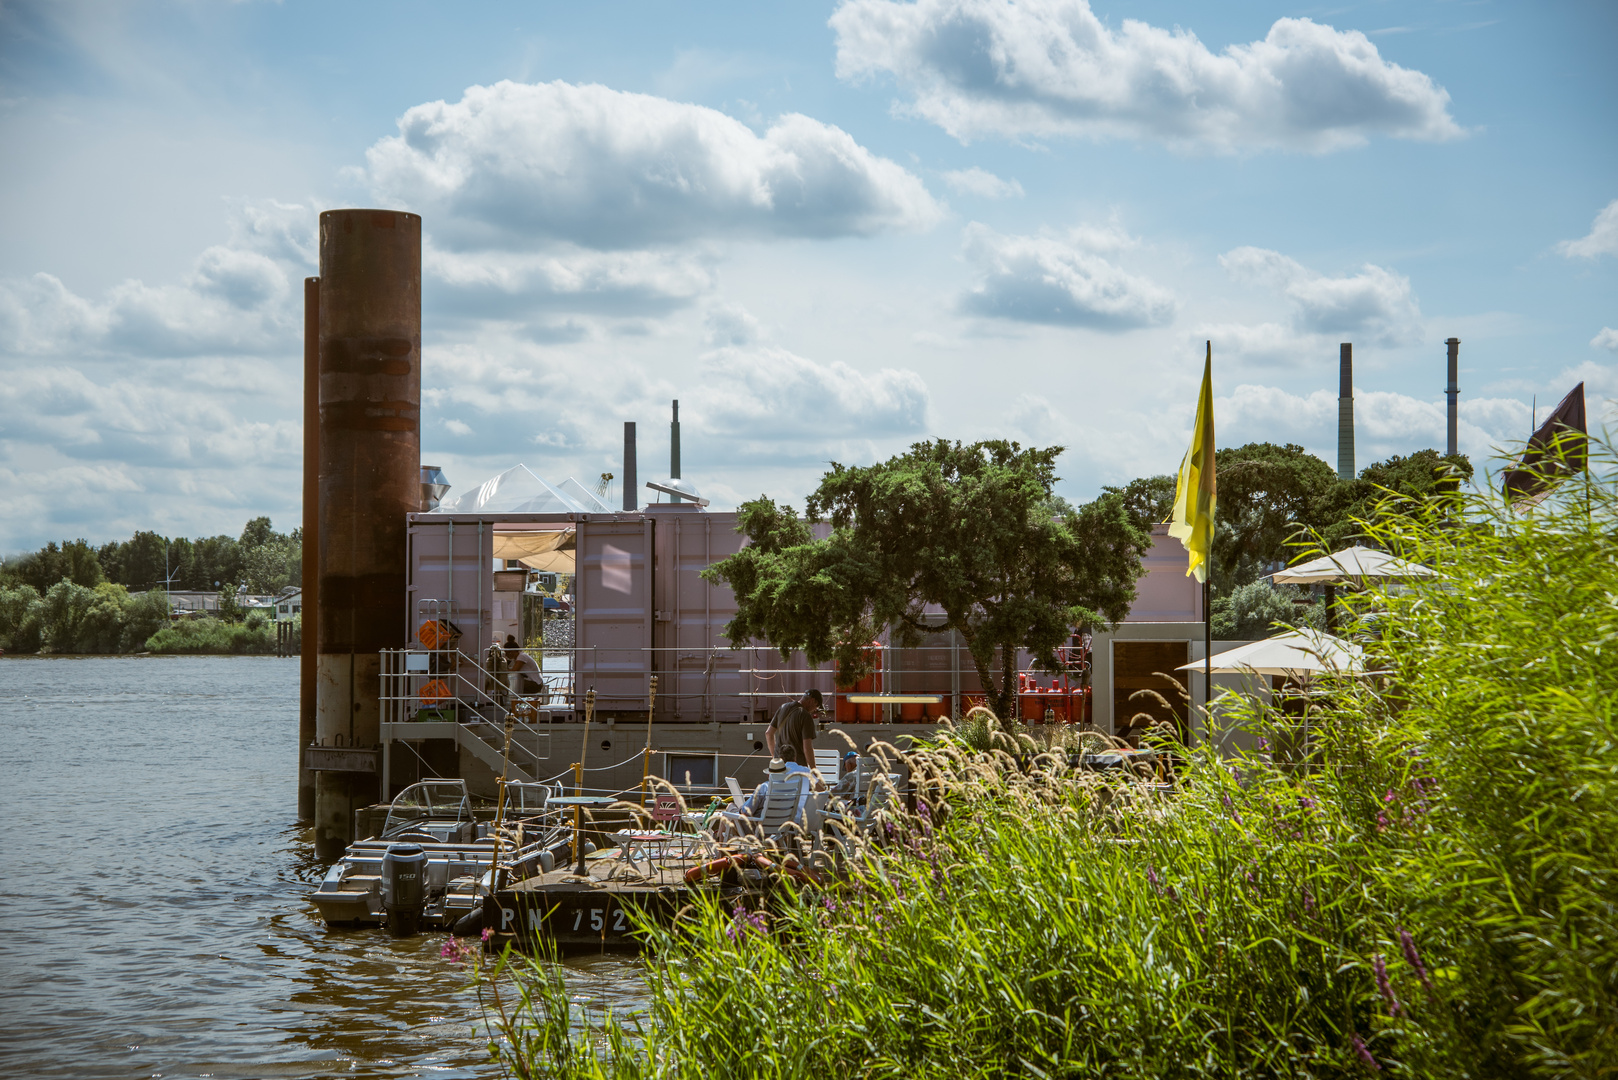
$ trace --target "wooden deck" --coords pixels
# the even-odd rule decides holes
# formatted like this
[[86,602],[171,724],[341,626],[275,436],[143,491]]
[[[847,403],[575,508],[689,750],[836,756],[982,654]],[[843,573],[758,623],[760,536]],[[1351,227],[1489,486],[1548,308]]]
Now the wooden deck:
[[693,858],[672,857],[652,860],[652,876],[646,876],[646,862],[628,863],[615,847],[588,857],[589,877],[576,877],[568,867],[518,882],[485,899],[484,926],[494,928],[493,948],[511,941],[521,947],[546,939],[561,946],[636,947],[629,911],[634,908],[671,918],[688,899],[691,891],[684,881],[685,872],[698,861]]

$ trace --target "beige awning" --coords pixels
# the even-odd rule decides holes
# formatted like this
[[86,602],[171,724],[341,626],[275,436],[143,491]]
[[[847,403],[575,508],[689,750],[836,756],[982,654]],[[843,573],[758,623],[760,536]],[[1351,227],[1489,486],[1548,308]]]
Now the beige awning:
[[493,534],[493,557],[517,561],[536,570],[573,574],[575,566],[574,552],[575,534],[572,529],[562,530],[546,530],[498,531]]
[[[1211,671],[1217,674],[1254,673],[1298,678],[1314,673],[1358,674],[1364,671],[1363,649],[1357,645],[1318,631],[1304,630],[1285,633],[1273,638],[1248,644],[1212,655]],[[1175,669],[1196,672],[1204,671],[1204,661],[1198,660]]]
[[1361,546],[1355,546],[1275,573],[1272,578],[1275,583],[1304,585],[1323,584],[1360,584],[1438,576],[1430,568],[1398,558],[1385,552]]

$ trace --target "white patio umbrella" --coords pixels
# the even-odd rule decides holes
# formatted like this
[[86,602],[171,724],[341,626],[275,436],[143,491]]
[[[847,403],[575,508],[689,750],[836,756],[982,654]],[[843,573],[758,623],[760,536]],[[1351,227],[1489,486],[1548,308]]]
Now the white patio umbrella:
[[[1292,631],[1263,641],[1253,642],[1212,656],[1212,672],[1217,673],[1252,673],[1301,679],[1323,672],[1358,673],[1364,670],[1363,651],[1361,647],[1326,633],[1312,630]],[[1199,660],[1181,666],[1176,670],[1202,670],[1204,662]]]
[[1369,583],[1439,576],[1436,572],[1424,566],[1401,559],[1382,551],[1362,546],[1354,546],[1327,556],[1284,569],[1271,576],[1276,584],[1312,585],[1317,584],[1350,584],[1361,585]]

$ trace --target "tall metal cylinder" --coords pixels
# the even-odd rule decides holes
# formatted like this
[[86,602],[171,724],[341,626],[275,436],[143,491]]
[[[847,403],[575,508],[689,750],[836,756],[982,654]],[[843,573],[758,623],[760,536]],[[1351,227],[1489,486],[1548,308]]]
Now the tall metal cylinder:
[[1352,377],[1352,343],[1341,343],[1340,348],[1340,383],[1338,449],[1338,474],[1341,479],[1350,480],[1356,476],[1355,458]]
[[[680,429],[678,407],[678,400],[674,399],[672,403],[671,444],[671,458],[670,475],[672,479],[678,480],[681,476],[680,445]],[[683,501],[679,495],[672,495],[670,501],[678,503]]]
[[1452,456],[1458,454],[1458,347],[1460,343],[1458,338],[1452,337],[1446,340],[1447,350],[1447,454]]
[[298,820],[313,821],[316,809],[316,775],[303,764],[303,749],[317,740],[317,664],[319,592],[319,307],[319,278],[305,278],[303,452],[300,687],[298,739]]
[[[419,215],[395,211],[354,209],[323,212],[320,218],[320,338],[319,649],[317,665],[317,737],[323,744],[375,748],[380,742],[380,650],[405,644],[406,515],[421,508],[419,448],[421,224]],[[380,798],[376,773],[323,772],[318,776],[315,837],[317,856],[335,860],[352,838],[354,810]]]
[[637,465],[636,422],[625,422],[624,427],[623,495],[622,500],[622,509],[627,512],[633,512],[638,509],[639,492],[638,488]]

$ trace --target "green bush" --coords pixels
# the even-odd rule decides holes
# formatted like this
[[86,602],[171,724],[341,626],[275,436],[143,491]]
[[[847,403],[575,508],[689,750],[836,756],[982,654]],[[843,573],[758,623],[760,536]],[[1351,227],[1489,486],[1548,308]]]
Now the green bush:
[[151,635],[145,644],[146,650],[153,653],[174,654],[209,654],[267,655],[275,653],[276,642],[274,625],[262,620],[256,625],[205,618],[173,623]]
[[1278,632],[1282,626],[1323,626],[1323,604],[1317,600],[1301,606],[1298,602],[1310,599],[1304,591],[1293,586],[1273,586],[1264,580],[1236,587],[1230,596],[1214,599],[1212,606],[1212,629],[1215,640],[1255,640],[1269,637]]
[[[898,817],[856,853],[854,876],[819,893],[779,894],[770,914],[752,914],[713,897],[690,906],[676,926],[651,929],[646,973],[652,1002],[635,1041],[589,1038],[559,981],[530,973],[503,1052],[518,1075],[1313,1077],[1611,1077],[1618,1062],[1618,675],[1618,561],[1612,557],[1618,488],[1579,481],[1523,517],[1478,498],[1464,504],[1429,502],[1366,526],[1376,543],[1440,571],[1438,584],[1359,597],[1372,676],[1324,685],[1306,720],[1308,761],[1224,760],[1206,746],[1183,753],[1182,783],[1171,797],[1137,784],[1068,773],[1054,757],[1023,765],[1009,756],[945,746],[910,758],[921,779],[918,814]],[[1247,701],[1235,709],[1263,733],[1282,721]]]
[[43,641],[40,621],[42,604],[39,592],[30,585],[23,584],[8,588],[0,587],[0,650],[18,653],[36,653]]

